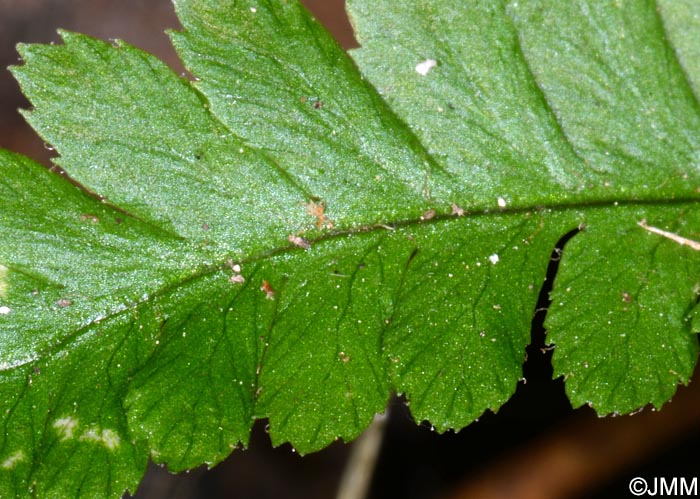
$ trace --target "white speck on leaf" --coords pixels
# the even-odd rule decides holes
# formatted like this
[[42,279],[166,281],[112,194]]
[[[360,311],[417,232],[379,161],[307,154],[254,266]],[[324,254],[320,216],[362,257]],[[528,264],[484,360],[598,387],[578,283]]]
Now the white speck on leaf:
[[505,199],[501,197],[499,197],[497,201],[497,203],[500,208],[505,208],[507,204],[507,203]]
[[0,315],[6,315],[10,313],[11,311],[11,309],[9,307],[5,306],[0,306]]
[[237,263],[235,264],[229,259],[226,263],[228,267],[232,270],[233,274],[229,279],[230,282],[238,284],[245,282],[245,278],[240,274],[242,270],[241,265]]
[[427,75],[429,71],[433,68],[437,66],[437,61],[433,59],[427,59],[420,63],[415,66],[415,71],[423,76]]
[[500,259],[498,254],[493,254],[489,256],[489,260],[490,260],[493,265],[494,263],[494,265],[498,263]]

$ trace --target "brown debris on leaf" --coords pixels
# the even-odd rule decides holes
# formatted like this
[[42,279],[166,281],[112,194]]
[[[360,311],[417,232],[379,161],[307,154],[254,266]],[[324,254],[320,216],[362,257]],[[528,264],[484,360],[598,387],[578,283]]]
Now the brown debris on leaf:
[[311,246],[308,240],[304,238],[294,234],[290,234],[288,237],[288,241],[295,245],[296,246],[306,250],[310,249]]
[[334,226],[333,222],[325,214],[325,210],[326,206],[325,201],[321,200],[317,202],[312,200],[307,203],[302,203],[306,209],[306,213],[316,218],[316,226],[318,230],[325,228],[332,229]]
[[268,281],[264,280],[263,279],[260,289],[266,294],[266,298],[270,300],[274,300],[275,294],[275,292],[271,285],[270,285]]

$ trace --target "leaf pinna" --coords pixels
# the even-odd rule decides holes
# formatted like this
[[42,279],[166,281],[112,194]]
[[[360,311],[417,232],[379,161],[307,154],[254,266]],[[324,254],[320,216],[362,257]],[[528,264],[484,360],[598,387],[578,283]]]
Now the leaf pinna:
[[429,420],[439,431],[463,427],[508,400],[520,380],[531,321],[553,247],[571,231],[554,284],[546,323],[556,376],[563,376],[572,405],[591,405],[601,414],[631,412],[650,403],[660,408],[690,376],[698,359],[697,297],[700,286],[700,126],[698,45],[700,30],[684,20],[700,8],[693,1],[609,2],[410,0],[380,2],[349,0],[348,7],[361,47],[347,54],[296,0],[174,0],[183,29],[169,34],[192,79],[181,77],[151,55],[120,41],[112,44],[62,30],[62,45],[20,45],[22,64],[11,69],[33,107],[23,113],[41,137],[61,155],[55,160],[82,188],[22,156],[0,150],[0,421],[0,497],[116,498],[138,486],[149,457],[175,471],[218,463],[247,441],[254,419],[269,418],[272,443],[290,442],[303,454],[359,435],[394,392],[405,395],[415,420]]

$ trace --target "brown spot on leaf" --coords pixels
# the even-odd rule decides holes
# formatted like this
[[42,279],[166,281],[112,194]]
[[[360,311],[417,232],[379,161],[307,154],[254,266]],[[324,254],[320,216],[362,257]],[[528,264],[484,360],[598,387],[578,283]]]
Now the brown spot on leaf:
[[420,218],[422,219],[420,220],[429,220],[433,219],[436,215],[436,210],[432,209],[430,209],[423,213]]
[[264,280],[263,279],[260,289],[266,294],[266,298],[270,300],[274,300],[275,295],[275,291],[274,290],[268,281]]
[[319,230],[325,227],[330,229],[334,226],[332,222],[325,214],[325,210],[326,206],[325,201],[321,200],[317,202],[312,200],[307,203],[303,203],[303,205],[306,209],[306,213],[316,218],[316,225]]
[[457,216],[464,216],[465,214],[465,210],[458,205],[452,202],[451,207],[451,214]]

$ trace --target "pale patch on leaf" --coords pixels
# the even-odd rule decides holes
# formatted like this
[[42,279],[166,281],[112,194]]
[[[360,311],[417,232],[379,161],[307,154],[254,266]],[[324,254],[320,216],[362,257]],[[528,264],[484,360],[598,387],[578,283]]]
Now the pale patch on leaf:
[[8,268],[0,264],[0,299],[6,299],[8,296],[9,283],[8,282]]
[[57,420],[53,423],[53,426],[56,430],[62,440],[67,440],[73,438],[75,429],[76,429],[79,423],[78,420],[70,416],[66,416]]
[[19,450],[7,457],[2,463],[2,468],[6,469],[10,469],[14,468],[16,464],[24,460],[26,456],[22,450]]
[[113,450],[120,445],[120,437],[116,432],[110,429],[101,429],[93,426],[82,434],[79,439],[82,441],[86,441],[98,443],[103,445],[110,450]]

